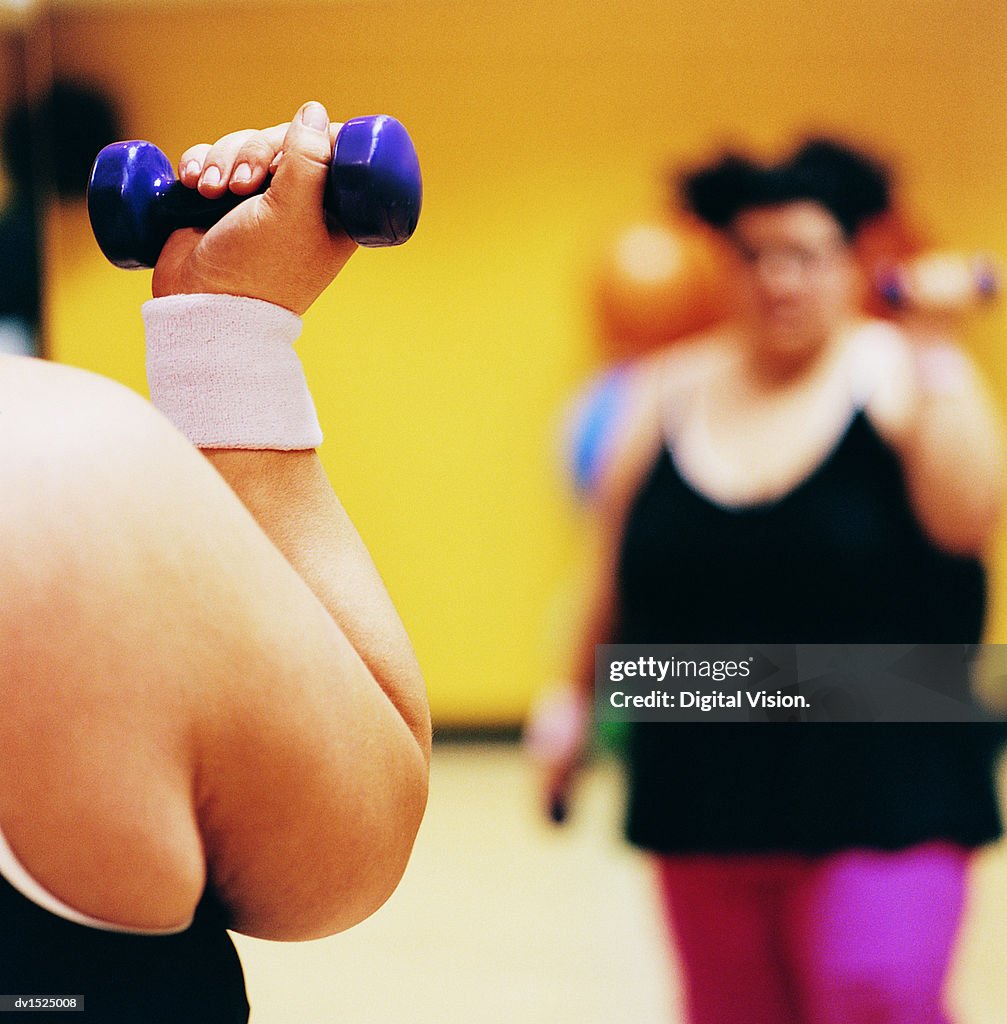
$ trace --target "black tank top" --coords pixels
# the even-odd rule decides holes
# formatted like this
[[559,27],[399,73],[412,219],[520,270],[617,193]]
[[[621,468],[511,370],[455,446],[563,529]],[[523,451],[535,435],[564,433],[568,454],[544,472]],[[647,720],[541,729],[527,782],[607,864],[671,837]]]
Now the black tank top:
[[210,894],[205,895],[188,930],[174,935],[152,936],[103,931],[60,918],[27,899],[0,876],[0,994],[31,996],[84,996],[84,1011],[80,1016],[62,1011],[32,1011],[3,1013],[3,1020],[32,1022],[85,1020],[103,1024],[247,1024],[249,1013],[241,964],[226,928],[225,914]]
[[[619,615],[616,643],[974,643],[981,639],[985,612],[985,571],[978,561],[947,555],[928,541],[912,512],[898,459],[860,410],[832,452],[807,479],[779,500],[750,507],[725,508],[696,491],[681,475],[669,450],[663,450],[631,507],[622,540],[617,584]],[[809,724],[778,728],[768,725],[647,723],[630,726],[628,837],[639,846],[663,852],[827,852],[850,846],[896,848],[939,837],[974,846],[1000,835],[991,761],[1005,733],[999,724]]]

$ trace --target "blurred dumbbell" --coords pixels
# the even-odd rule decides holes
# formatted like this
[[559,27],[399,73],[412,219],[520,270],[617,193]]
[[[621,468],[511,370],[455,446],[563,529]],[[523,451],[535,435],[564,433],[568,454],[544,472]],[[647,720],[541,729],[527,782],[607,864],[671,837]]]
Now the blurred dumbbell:
[[888,266],[878,272],[875,281],[878,292],[892,309],[912,313],[947,315],[963,314],[996,298],[1000,292],[1002,275],[997,260],[986,254],[969,255],[950,252],[931,252],[903,264]]
[[[147,141],[125,141],[106,146],[97,156],[91,172],[86,200],[92,229],[101,251],[113,264],[124,269],[153,268],[171,232],[182,227],[209,228],[246,198],[229,192],[218,198],[207,198],[176,180],[172,166],[162,151]],[[416,150],[405,128],[395,118],[379,115],[348,120],[337,134],[324,200],[326,214],[360,245],[371,247],[393,246],[407,241],[417,226],[422,200],[422,183]]]

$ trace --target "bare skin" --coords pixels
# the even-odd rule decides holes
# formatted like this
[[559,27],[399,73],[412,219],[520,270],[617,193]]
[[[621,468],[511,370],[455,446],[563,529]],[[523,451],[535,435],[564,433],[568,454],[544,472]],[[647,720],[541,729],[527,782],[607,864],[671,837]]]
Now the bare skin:
[[[5,608],[0,667],[0,828],[29,874],[72,908],[115,925],[145,929],[176,929],[187,924],[209,877],[241,932],[268,938],[304,940],[345,929],[380,907],[401,878],[425,807],[431,730],[423,681],[403,628],[366,550],[334,495],[314,452],[197,452],[148,404],[115,383],[66,367],[9,357],[0,359],[2,529],[11,555],[0,564],[0,588]],[[251,191],[272,166],[277,173],[269,192],[242,205],[208,232],[176,231],[154,272],[153,293],[220,292],[265,299],[302,314],[352,255],[354,243],[325,224],[320,200],[334,133],[320,104],[305,104],[288,127],[236,135],[187,152],[182,163],[219,167],[224,188],[242,163],[251,170],[233,189]]]

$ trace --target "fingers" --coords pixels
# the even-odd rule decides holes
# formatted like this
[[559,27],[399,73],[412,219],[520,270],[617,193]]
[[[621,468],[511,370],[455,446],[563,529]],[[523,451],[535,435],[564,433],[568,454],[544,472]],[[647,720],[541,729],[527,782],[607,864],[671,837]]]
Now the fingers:
[[[268,175],[275,174],[283,154],[284,139],[291,127],[301,116],[300,110],[294,122],[286,122],[263,129],[237,131],[224,136],[213,144],[204,143],[192,146],[183,153],[178,165],[178,177],[188,187],[198,189],[201,194],[213,198],[229,190],[240,195],[251,194],[260,188]],[[329,123],[326,115],[325,120],[328,125],[329,154],[342,124],[337,122]],[[321,104],[312,104],[313,109]]]
[[186,150],[179,162],[179,177],[186,186],[196,188],[202,194],[213,199],[229,190],[240,195],[250,194],[260,187],[277,162],[286,129],[285,124],[266,129],[237,131],[224,136],[212,145],[200,144]]
[[200,144],[187,149],[179,161],[178,170],[178,177],[189,187],[195,188],[201,172],[207,155],[211,148],[209,144]]

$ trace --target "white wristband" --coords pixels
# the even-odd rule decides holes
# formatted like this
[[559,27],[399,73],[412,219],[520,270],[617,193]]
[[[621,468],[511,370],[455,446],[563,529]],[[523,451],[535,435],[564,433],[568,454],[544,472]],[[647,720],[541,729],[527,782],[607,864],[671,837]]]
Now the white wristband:
[[142,308],[146,339],[146,365],[151,402],[199,448],[298,450],[314,448],[321,444],[322,434],[303,370],[293,347],[302,327],[298,315],[266,301],[227,295],[195,294],[167,296],[146,301]]

